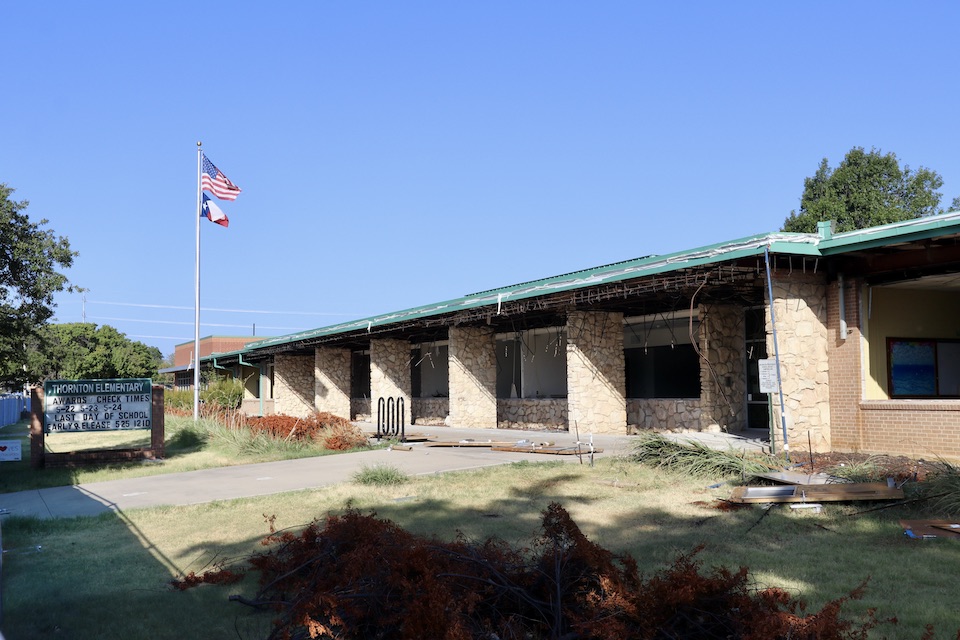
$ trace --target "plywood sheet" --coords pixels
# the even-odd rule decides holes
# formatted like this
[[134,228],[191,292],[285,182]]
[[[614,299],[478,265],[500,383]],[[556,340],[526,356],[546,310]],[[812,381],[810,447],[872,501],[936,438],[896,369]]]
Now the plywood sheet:
[[884,483],[846,483],[841,484],[807,485],[792,485],[769,487],[737,487],[729,499],[734,502],[753,503],[823,502],[830,501],[889,500],[903,499],[903,489],[888,486]]
[[848,482],[844,479],[822,473],[806,474],[790,471],[781,471],[758,474],[756,477],[786,484],[806,485],[819,484],[843,484]]

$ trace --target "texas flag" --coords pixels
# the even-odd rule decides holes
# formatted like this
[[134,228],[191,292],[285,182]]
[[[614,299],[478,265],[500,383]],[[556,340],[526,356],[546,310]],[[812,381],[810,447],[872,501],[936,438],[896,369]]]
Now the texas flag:
[[228,227],[229,221],[227,217],[215,202],[212,201],[206,194],[202,194],[202,200],[201,217],[207,217],[210,221],[225,227]]

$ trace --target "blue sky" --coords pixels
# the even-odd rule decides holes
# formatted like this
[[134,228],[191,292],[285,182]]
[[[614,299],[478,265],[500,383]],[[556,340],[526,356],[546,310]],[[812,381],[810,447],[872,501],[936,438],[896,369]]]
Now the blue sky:
[[231,226],[201,225],[201,335],[285,334],[640,256],[677,251],[779,229],[823,157],[834,167],[854,145],[896,153],[902,164],[932,168],[944,176],[943,206],[960,193],[956,35],[960,4],[944,2],[445,2],[371,2],[89,3],[6,3],[0,53],[4,70],[0,174],[35,221],[43,218],[80,253],[67,276],[87,293],[58,296],[57,321],[107,324],[168,354],[193,336],[197,140],[214,163],[244,191],[235,202],[220,202]]

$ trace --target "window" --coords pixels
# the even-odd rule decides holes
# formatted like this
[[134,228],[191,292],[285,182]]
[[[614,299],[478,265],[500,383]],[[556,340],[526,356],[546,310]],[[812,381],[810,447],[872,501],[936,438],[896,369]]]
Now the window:
[[414,347],[411,352],[411,376],[412,398],[448,397],[449,393],[448,361],[449,357],[448,345],[444,343],[430,343]]
[[567,396],[566,379],[566,335],[562,328],[555,327],[545,329],[529,330],[503,336],[497,342],[496,350],[498,371],[497,376],[497,398],[563,398]]
[[629,349],[625,350],[627,398],[699,398],[701,388],[699,358],[691,343],[672,346],[661,346]]
[[889,394],[891,398],[960,398],[960,340],[887,338],[888,382]]
[[[700,359],[692,342],[689,312],[628,319],[624,329],[624,345],[626,389],[628,398],[699,398],[701,390],[700,371]],[[699,335],[699,320],[693,317],[693,336]]]

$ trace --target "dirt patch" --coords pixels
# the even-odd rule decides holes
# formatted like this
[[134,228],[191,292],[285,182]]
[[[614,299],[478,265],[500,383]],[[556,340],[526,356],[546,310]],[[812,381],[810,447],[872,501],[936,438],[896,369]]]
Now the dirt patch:
[[792,464],[799,465],[796,470],[808,473],[828,473],[845,477],[849,474],[862,474],[880,479],[892,477],[899,483],[907,480],[916,481],[925,480],[933,465],[923,460],[917,460],[904,456],[835,452],[816,453],[792,452]]

